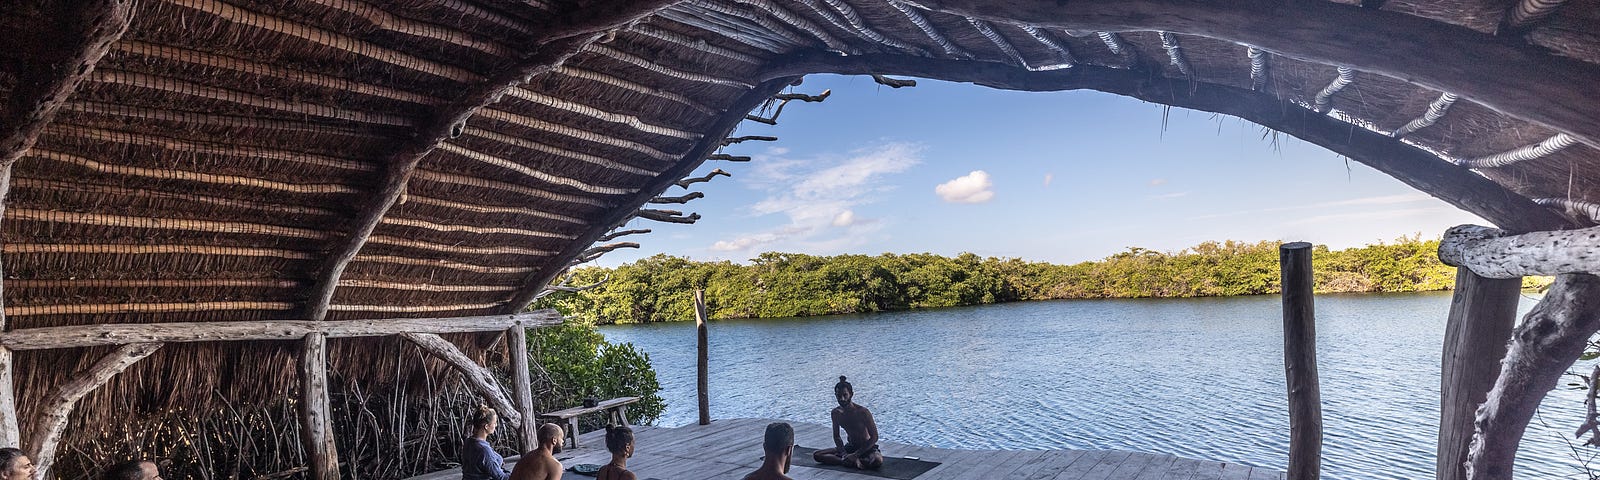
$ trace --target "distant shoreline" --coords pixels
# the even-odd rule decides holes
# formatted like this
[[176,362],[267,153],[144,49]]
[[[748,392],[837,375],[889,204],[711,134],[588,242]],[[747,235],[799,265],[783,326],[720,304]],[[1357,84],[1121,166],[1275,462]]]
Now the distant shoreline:
[[[700,262],[661,254],[613,268],[590,267],[574,270],[570,285],[600,285],[577,293],[561,292],[542,300],[539,306],[556,308],[566,316],[598,324],[662,322],[694,317],[692,291],[703,289],[711,319],[803,317],[1005,303],[1035,300],[1082,299],[1194,298],[1276,294],[1279,288],[1278,241],[1242,242],[1207,242],[1176,252],[1161,252],[1135,247],[1098,261],[1066,265],[963,254],[952,257],[929,254],[901,254],[820,256],[777,252],[762,253],[744,265],[726,261]],[[1449,291],[1454,285],[1455,269],[1437,260],[1437,241],[1403,237],[1397,241],[1335,251],[1317,245],[1313,255],[1317,293],[1387,293]],[[1524,288],[1545,285],[1549,279],[1528,278]]]

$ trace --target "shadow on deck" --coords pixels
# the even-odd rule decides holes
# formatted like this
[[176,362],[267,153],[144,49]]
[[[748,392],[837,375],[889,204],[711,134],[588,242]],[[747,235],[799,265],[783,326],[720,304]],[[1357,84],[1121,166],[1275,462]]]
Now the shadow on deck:
[[[941,464],[915,480],[985,480],[994,479],[1027,480],[1282,480],[1285,472],[1245,465],[1114,450],[953,450],[882,442],[883,454],[892,457],[910,456]],[[678,480],[739,479],[762,463],[761,436],[770,419],[731,419],[714,421],[708,426],[691,425],[673,428],[635,426],[636,452],[627,465],[640,479]],[[609,462],[610,454],[604,450],[603,432],[584,433],[579,440],[583,448],[566,450],[556,456],[568,467],[581,463],[603,464]],[[795,427],[797,445],[817,448],[832,447],[832,437],[826,425],[789,422]],[[871,480],[879,477],[795,465],[788,475],[798,480]],[[447,470],[412,478],[412,480],[459,480],[459,470]],[[568,471],[562,478],[571,479],[593,478]],[[510,469],[514,459],[508,459],[506,469]]]

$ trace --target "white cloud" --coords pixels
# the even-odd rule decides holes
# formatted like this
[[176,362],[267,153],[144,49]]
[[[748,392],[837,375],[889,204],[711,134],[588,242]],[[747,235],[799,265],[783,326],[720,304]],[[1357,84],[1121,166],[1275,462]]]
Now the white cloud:
[[767,192],[767,196],[748,207],[754,216],[782,215],[788,218],[787,224],[765,231],[744,233],[714,243],[710,249],[716,251],[749,251],[778,244],[777,248],[800,250],[812,253],[860,244],[881,227],[871,219],[860,216],[855,207],[873,202],[880,194],[893,188],[882,181],[887,176],[903,172],[920,163],[920,146],[902,143],[888,143],[851,152],[851,156],[841,159],[823,157],[800,160],[785,158],[769,149],[768,155],[758,158],[745,179],[746,186]]
[[1157,178],[1149,181],[1149,186],[1159,186],[1167,183],[1168,181],[1163,178]]
[[1044,178],[1043,184],[1046,188],[1050,186],[1053,180],[1053,173],[1045,173]]
[[855,219],[854,212],[850,210],[845,210],[836,215],[831,224],[836,227],[841,227],[848,226],[855,223]]
[[941,184],[935,187],[935,193],[948,202],[957,203],[983,203],[993,198],[994,194],[989,176],[985,171],[978,170]]

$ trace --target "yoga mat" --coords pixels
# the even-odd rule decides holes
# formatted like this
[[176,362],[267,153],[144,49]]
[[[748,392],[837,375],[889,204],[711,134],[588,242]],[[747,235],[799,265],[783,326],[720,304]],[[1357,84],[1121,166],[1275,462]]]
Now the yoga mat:
[[868,476],[901,480],[912,480],[941,464],[941,463],[901,458],[885,455],[882,467],[872,470],[864,470],[841,466],[818,464],[813,458],[813,453],[819,449],[795,446],[791,465],[853,473]]

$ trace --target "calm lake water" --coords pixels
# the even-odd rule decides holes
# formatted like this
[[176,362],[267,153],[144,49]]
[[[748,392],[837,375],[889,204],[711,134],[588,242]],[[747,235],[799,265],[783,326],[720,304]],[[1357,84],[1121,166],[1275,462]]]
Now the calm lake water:
[[[872,408],[885,440],[946,448],[1015,449],[1124,449],[1287,469],[1288,428],[1279,298],[1270,296],[1207,299],[1097,300],[1030,302],[976,307],[810,318],[719,321],[710,324],[710,400],[713,418],[767,417],[826,424],[837,375],[848,375],[855,386],[857,402]],[[1316,298],[1319,366],[1325,427],[1323,476],[1332,479],[1422,479],[1434,476],[1441,343],[1450,296],[1446,294],[1324,295]],[[612,342],[631,342],[651,355],[668,405],[659,425],[674,426],[695,422],[695,335],[692,322],[601,327]],[[1565,439],[1581,423],[1582,391],[1558,390],[1547,399],[1524,440],[1517,465],[1517,478],[1586,478]],[[1524,298],[1523,313],[1534,301]]]

